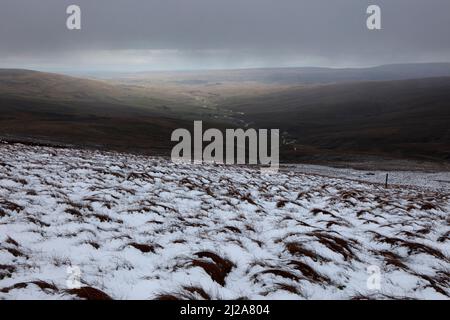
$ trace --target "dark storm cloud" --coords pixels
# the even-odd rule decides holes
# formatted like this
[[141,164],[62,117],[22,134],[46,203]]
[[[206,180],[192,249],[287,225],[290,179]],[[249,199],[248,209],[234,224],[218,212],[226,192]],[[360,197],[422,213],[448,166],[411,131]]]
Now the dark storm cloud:
[[[95,67],[109,69],[134,67],[159,69],[178,68],[309,65],[365,65],[400,62],[425,61],[450,61],[450,1],[445,0],[205,0],[12,0],[0,0],[0,66],[32,66],[46,68],[87,69]],[[76,4],[82,8],[82,31],[68,31],[65,26],[66,6]],[[382,31],[369,31],[366,27],[366,9],[369,4],[378,4],[382,9]]]

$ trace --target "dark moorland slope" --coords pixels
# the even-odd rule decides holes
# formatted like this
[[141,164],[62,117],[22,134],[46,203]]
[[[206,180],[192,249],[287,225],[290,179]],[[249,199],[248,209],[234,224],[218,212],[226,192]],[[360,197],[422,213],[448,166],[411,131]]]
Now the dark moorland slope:
[[40,142],[100,148],[109,148],[124,151],[155,152],[166,153],[169,147],[171,132],[177,128],[191,126],[193,122],[186,120],[194,116],[193,107],[183,102],[168,101],[154,97],[142,89],[131,86],[112,85],[105,82],[76,78],[62,75],[23,70],[0,70],[0,138],[15,141]]
[[294,143],[285,150],[292,156],[308,156],[308,150],[315,154],[328,153],[341,154],[345,153],[380,154],[409,158],[450,160],[450,77],[411,80],[349,83],[292,88],[258,97],[231,99],[225,102],[226,107],[243,113],[244,120],[259,127],[280,128],[287,139]]
[[[136,75],[131,85],[128,81],[89,80],[54,74],[23,70],[0,70],[0,138],[19,141],[39,141],[116,150],[168,154],[172,145],[170,135],[175,128],[192,128],[192,120],[204,120],[206,127],[214,126],[220,129],[244,125],[260,128],[280,128],[283,138],[282,159],[292,161],[316,161],[326,159],[348,161],[352,156],[369,157],[383,157],[450,162],[450,77],[435,77],[415,79],[374,81],[380,78],[407,78],[413,76],[446,74],[447,64],[387,66],[361,70],[348,69],[336,70],[314,68],[300,69],[309,72],[311,84],[269,85],[265,79],[272,78],[287,82],[290,74],[299,76],[299,69],[272,69],[228,72],[236,77],[225,85],[204,84],[198,74],[179,78],[189,80],[189,84],[148,86],[145,74]],[[205,73],[217,80],[223,79],[225,70]],[[315,78],[310,74],[326,75],[326,81]],[[250,84],[244,82],[251,78],[255,81]]]

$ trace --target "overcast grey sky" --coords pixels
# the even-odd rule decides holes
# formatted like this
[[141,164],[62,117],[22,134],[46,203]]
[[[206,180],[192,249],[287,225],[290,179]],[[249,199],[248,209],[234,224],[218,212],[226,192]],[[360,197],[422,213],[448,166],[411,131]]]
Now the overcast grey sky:
[[[125,70],[133,71],[144,70],[304,66],[368,66],[388,63],[411,62],[450,62],[450,0],[201,0],[0,0],[0,67],[30,68],[50,71]],[[66,7],[71,4],[80,5],[82,12],[82,31],[70,31],[66,29]],[[366,27],[366,10],[369,4],[378,4],[382,10],[382,31],[369,31]]]

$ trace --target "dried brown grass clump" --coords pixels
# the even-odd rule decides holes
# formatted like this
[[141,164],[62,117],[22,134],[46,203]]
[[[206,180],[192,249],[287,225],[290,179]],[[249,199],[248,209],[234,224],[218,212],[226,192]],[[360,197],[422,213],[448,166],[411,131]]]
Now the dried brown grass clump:
[[358,198],[359,194],[359,192],[350,190],[343,190],[338,192],[339,196],[343,199],[356,198],[354,199]]
[[215,194],[214,193],[210,188],[211,187],[204,187],[205,192],[210,196],[214,198],[215,198]]
[[437,240],[439,242],[445,242],[450,240],[450,231],[447,231],[447,232],[441,235]]
[[15,271],[16,271],[16,267],[12,265],[4,265],[0,264],[0,280],[2,280],[5,278],[10,278]]
[[[211,300],[211,298],[210,296],[203,288],[194,286],[184,286],[183,289],[187,292],[193,297],[196,295],[201,297],[202,299],[207,300]],[[193,300],[192,298],[191,300]]]
[[159,225],[164,224],[164,222],[155,220],[150,220],[145,223],[151,224],[155,224]]
[[366,210],[359,210],[356,214],[356,215],[358,218],[362,216],[363,215],[368,214],[370,213]]
[[100,173],[102,173],[106,175],[110,175],[114,176],[118,178],[124,179],[125,177],[124,175],[118,172],[110,171],[103,171]]
[[79,210],[77,211],[81,211],[84,209],[92,212],[93,210],[92,206],[90,204],[84,203],[78,203],[68,200],[64,201],[61,201],[57,203],[64,204],[66,204],[69,208],[73,208]]
[[420,234],[425,235],[429,234],[432,230],[432,227],[431,226],[427,226],[427,227],[422,228],[419,230],[417,230],[417,233]]
[[435,276],[431,276],[417,273],[413,273],[413,276],[414,275],[425,280],[429,283],[428,287],[432,287],[431,288],[445,296],[450,297],[449,291],[450,285],[450,273],[445,271],[438,271]]
[[27,190],[26,194],[30,196],[36,196],[38,195],[36,191],[31,189],[29,190]]
[[99,249],[100,247],[100,246],[97,242],[93,241],[86,241],[85,243],[90,245],[91,246],[96,249]]
[[341,220],[339,221],[335,220],[332,220],[328,221],[320,221],[322,222],[326,222],[326,227],[328,228],[332,228],[330,227],[334,226],[351,227],[351,224],[349,222]]
[[385,261],[387,265],[391,265],[396,267],[400,269],[406,270],[410,269],[401,261],[403,259],[398,255],[392,252],[383,250],[383,251],[374,252],[377,254],[383,256]]
[[189,179],[185,177],[186,178],[181,179],[179,182],[179,184],[184,185],[190,190],[194,190],[197,185],[189,180]]
[[182,298],[173,294],[158,294],[154,299],[154,300],[165,301],[175,301],[182,300]]
[[165,300],[169,301],[182,300],[212,300],[211,296],[202,288],[197,286],[183,286],[181,290],[178,292],[168,293],[164,293],[160,294],[155,297],[155,300]]
[[245,229],[252,232],[256,232],[256,231],[253,226],[249,225],[245,225]]
[[155,246],[146,244],[133,243],[129,243],[128,245],[133,247],[138,250],[144,253],[149,253],[147,252],[155,253]]
[[25,254],[21,251],[15,248],[2,248],[2,250],[6,250],[7,251],[15,257],[23,257],[27,258],[27,255]]
[[297,295],[301,295],[302,294],[299,288],[295,287],[295,286],[283,283],[278,283],[277,282],[276,287],[279,290],[283,290]]
[[324,209],[316,208],[314,208],[310,211],[315,215],[316,215],[320,213],[324,215],[328,215],[333,217],[336,218],[338,217],[334,214]]
[[431,210],[435,209],[436,210],[440,210],[441,208],[439,206],[429,202],[426,202],[422,204],[420,208],[422,210]]
[[38,225],[42,227],[48,227],[51,225],[49,224],[44,222],[36,218],[32,217],[28,217],[27,220],[32,223]]
[[[221,257],[214,253],[205,251],[195,253],[196,256],[201,259],[195,259],[191,261],[191,266],[201,267],[211,278],[213,280],[223,286],[225,285],[225,279],[231,271],[234,266],[232,262],[226,259]],[[205,261],[204,258],[210,259]]]
[[17,247],[19,246],[18,242],[13,239],[12,238],[8,236],[5,242],[9,244],[13,245]]
[[275,269],[270,269],[262,271],[256,274],[255,276],[259,274],[272,274],[280,277],[289,279],[295,281],[299,281],[300,279],[300,277],[296,275],[289,271],[280,269],[277,269],[273,268]]
[[40,280],[35,280],[37,281],[23,282],[17,283],[9,287],[4,288],[0,289],[0,292],[5,293],[9,293],[9,291],[16,289],[21,289],[26,288],[29,284],[33,284],[39,287],[41,290],[46,291],[50,290],[51,291],[58,291],[58,289],[54,284],[50,283]]
[[9,291],[16,289],[22,289],[27,287],[27,283],[18,283],[8,287],[7,287],[0,289],[0,292],[5,293],[9,293]]
[[[228,196],[236,198],[240,198],[242,196],[240,192],[233,187],[229,187],[227,193]],[[230,180],[230,185],[232,185],[231,181]]]
[[416,300],[418,300],[410,297],[399,296],[395,296],[384,294],[378,293],[380,294],[368,295],[364,295],[359,293],[359,294],[352,296],[349,300],[359,301],[370,300]]
[[200,267],[216,282],[223,286],[225,285],[225,277],[228,275],[216,264],[211,262],[195,259],[191,261],[191,265],[196,267]]
[[183,222],[183,225],[187,227],[201,228],[206,227],[209,225],[202,223],[198,222],[194,222],[186,221],[187,222]]
[[94,217],[100,221],[101,222],[111,222],[113,221],[109,216],[104,214],[100,214],[96,213],[97,214],[91,214],[90,216]]
[[292,255],[297,256],[308,257],[312,259],[312,260],[316,262],[321,261],[325,262],[329,260],[318,254],[306,248],[299,243],[297,242],[290,242],[285,245],[286,250]]
[[276,205],[277,208],[281,208],[285,207],[288,202],[289,201],[283,200],[279,200]]
[[242,233],[240,229],[236,227],[232,226],[225,226],[224,228],[231,231],[235,233],[240,233],[238,234]]
[[300,271],[305,278],[313,282],[320,283],[330,283],[330,279],[327,277],[318,273],[311,267],[305,263],[300,261],[295,260],[291,260],[288,264],[294,268],[295,270]]
[[381,243],[386,243],[395,246],[403,247],[407,249],[409,254],[418,253],[423,253],[431,255],[441,260],[448,261],[448,258],[437,249],[431,247],[424,244],[414,242],[392,237],[388,237],[375,232],[371,232],[374,233],[374,240]]
[[147,173],[143,172],[131,172],[127,177],[126,179],[128,180],[132,180],[136,179],[145,180],[143,181],[153,180],[153,177]]
[[296,199],[298,200],[302,199],[309,200],[313,197],[312,196],[309,192],[302,191],[304,192],[299,192],[299,194],[298,194]]
[[257,206],[256,202],[252,199],[250,193],[248,193],[244,195],[240,198],[243,201],[245,201],[253,205]]
[[351,259],[357,259],[356,255],[354,254],[352,248],[351,250],[351,245],[357,243],[353,240],[349,240],[337,237],[333,235],[320,232],[313,232],[308,235],[316,237],[321,244],[327,247],[331,250],[342,255],[345,261],[349,261]]
[[66,293],[77,296],[81,299],[90,300],[113,300],[109,295],[102,291],[98,289],[91,287],[86,286],[76,289],[74,289],[66,290]]
[[65,212],[75,217],[80,218],[83,216],[80,211],[74,208],[69,208],[65,209]]
[[24,207],[13,202],[6,200],[0,199],[0,205],[4,208],[10,211],[14,211],[18,213],[19,213],[24,210]]
[[45,291],[46,290],[58,291],[58,289],[53,283],[49,283],[41,280],[36,280],[38,281],[34,281],[28,282],[35,285],[39,287],[40,289]]
[[221,267],[224,271],[229,272],[231,271],[234,266],[232,262],[227,259],[223,258],[216,254],[212,252],[206,251],[201,251],[194,254],[200,258],[208,258],[212,260]]

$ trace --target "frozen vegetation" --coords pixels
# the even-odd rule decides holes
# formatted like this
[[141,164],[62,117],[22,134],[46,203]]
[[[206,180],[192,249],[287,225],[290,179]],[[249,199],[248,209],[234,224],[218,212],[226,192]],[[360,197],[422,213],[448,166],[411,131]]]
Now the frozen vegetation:
[[[175,164],[166,159],[113,153],[6,144],[0,144],[0,299],[263,299],[384,299],[403,298],[448,299],[450,295],[450,239],[449,195],[446,189],[417,186],[391,186],[386,190],[382,184],[317,174],[286,171],[270,175],[262,175],[258,168],[206,165],[199,166]],[[367,286],[370,266],[380,269],[380,289]],[[79,278],[71,272],[79,267],[80,289],[70,281]]]

